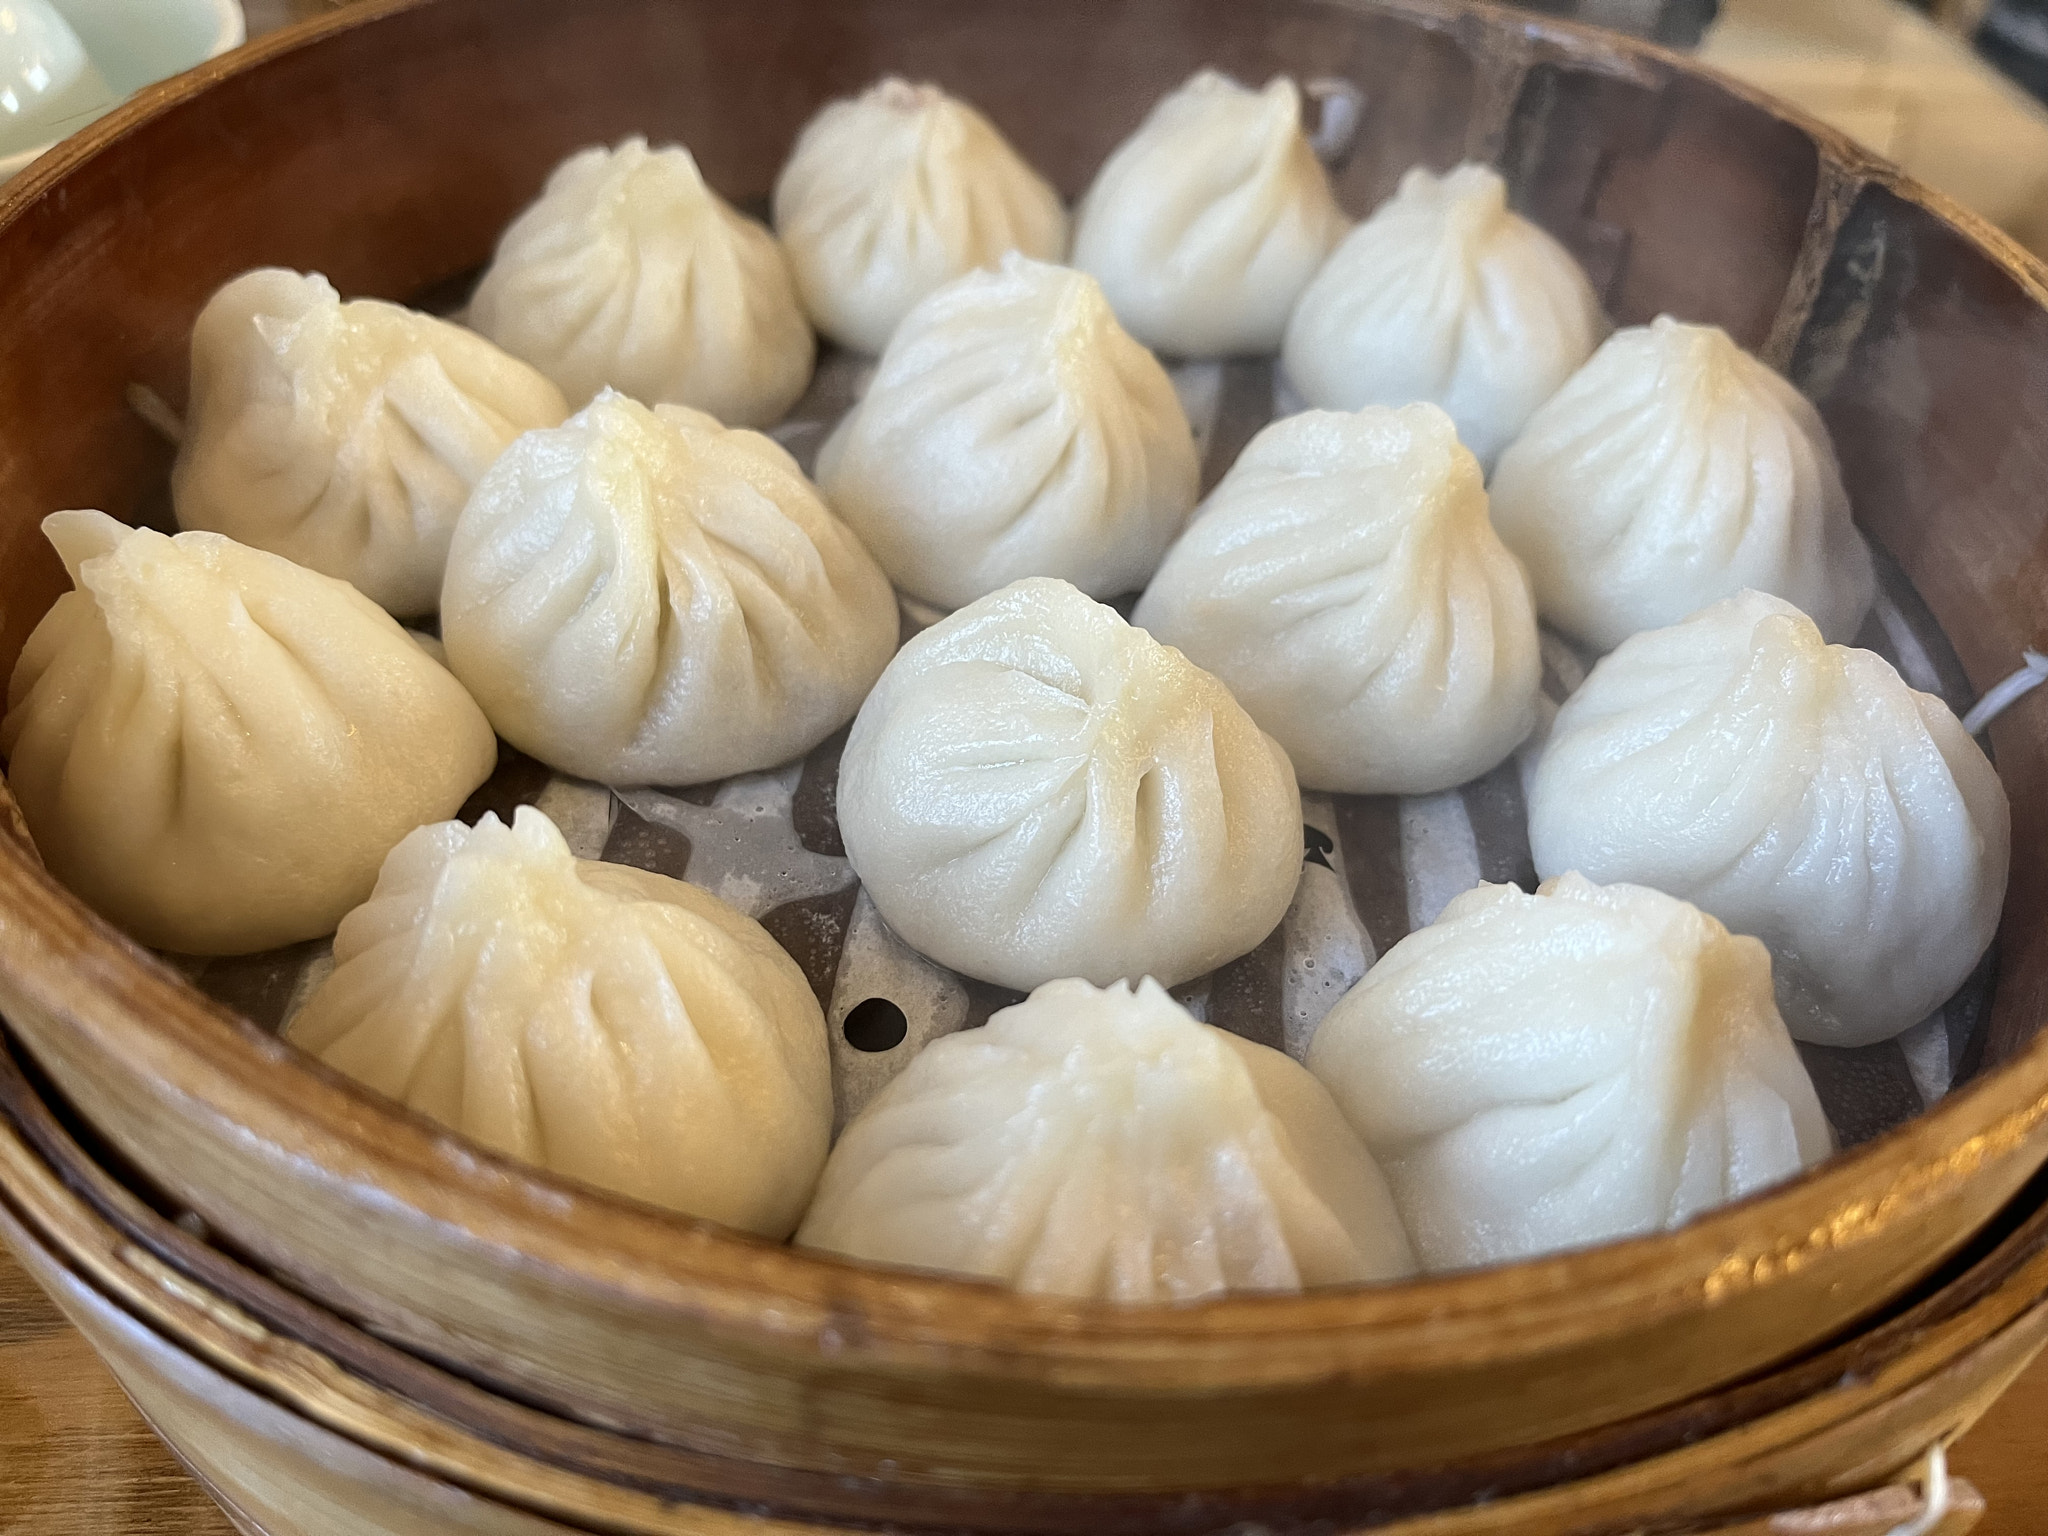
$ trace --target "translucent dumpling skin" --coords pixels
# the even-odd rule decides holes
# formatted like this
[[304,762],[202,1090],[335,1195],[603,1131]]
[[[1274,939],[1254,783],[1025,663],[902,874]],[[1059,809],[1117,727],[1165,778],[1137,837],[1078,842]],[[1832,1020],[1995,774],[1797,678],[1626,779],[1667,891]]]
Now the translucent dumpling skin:
[[609,1190],[778,1239],[794,1229],[825,1158],[833,1102],[823,1016],[803,973],[758,924],[697,887],[637,868],[578,860],[545,814],[521,806],[510,829],[487,813],[473,829],[455,821],[420,828],[390,853],[370,899],[345,918],[335,941],[335,968],[290,1024],[286,1037],[340,1071],[494,1150]]
[[941,608],[957,608],[1025,576],[1057,576],[1093,596],[1107,597],[1142,588],[1195,504],[1200,471],[1191,428],[1165,369],[1119,326],[1095,281],[1082,273],[1015,256],[942,287],[911,312],[892,338],[867,393],[825,444],[818,461],[818,480],[835,510],[853,526],[900,589]]
[[1419,167],[1406,173],[1396,194],[1346,237],[1304,290],[1286,328],[1282,357],[1285,374],[1309,405],[1342,410],[1425,401],[1439,405],[1454,419],[1460,438],[1488,470],[1536,409],[1590,356],[1608,328],[1597,297],[1578,262],[1546,232],[1508,209],[1504,181],[1484,165],[1464,164],[1441,176]]
[[1063,582],[1044,579],[1021,582],[958,612],[906,644],[861,708],[842,758],[837,811],[849,858],[883,917],[909,944],[953,970],[1022,990],[1076,975],[1100,984],[1152,975],[1169,985],[1200,975],[1260,944],[1284,916],[1299,878],[1302,836],[1298,787],[1284,751],[1258,728],[1217,680]]
[[887,579],[782,448],[760,433],[725,429],[706,414],[671,405],[651,409],[608,391],[563,426],[522,437],[484,476],[457,526],[442,598],[442,632],[450,663],[506,739],[557,769],[610,783],[689,784],[776,765],[802,754],[849,719],[895,649],[900,620]]
[[1197,1022],[1153,981],[1099,991],[1079,980],[1054,980],[975,1030],[936,1039],[853,1121],[834,1150],[797,1242],[877,1262],[989,1277],[1023,1291],[1131,1303],[1189,1300],[1227,1290],[1289,1292],[1308,1286],[1404,1278],[1415,1262],[1380,1173],[1319,1084],[1285,1055]]
[[1718,1205],[1784,1180],[1828,1154],[1831,1137],[1813,1088],[1773,1002],[1768,954],[1756,940],[1734,936],[1693,906],[1641,886],[1601,886],[1569,873],[1528,894],[1510,885],[1482,885],[1454,899],[1434,923],[1398,942],[1332,1010],[1315,1036],[1307,1062],[1383,1168],[1424,1270],[1438,1271],[1498,1263],[1665,1229]]
[[774,187],[774,220],[806,308],[821,332],[855,350],[879,354],[908,310],[936,288],[1015,249],[1046,262],[1062,259],[1067,243],[1067,217],[1058,197],[978,111],[930,84],[914,85],[892,76],[855,97],[829,103],[807,124]]
[[1300,91],[1292,80],[1279,76],[1257,91],[1213,70],[1203,70],[1162,101],[1104,163],[1077,211],[1073,264],[1097,277],[1124,327],[1148,346],[1183,357],[1269,354],[1278,349],[1294,301],[1348,228],[1325,174],[1302,129]]
[[540,368],[578,408],[608,386],[648,404],[673,403],[704,410],[728,425],[767,426],[779,421],[803,393],[811,375],[815,346],[784,252],[766,227],[739,214],[707,185],[691,153],[677,146],[652,148],[637,135],[612,148],[593,146],[571,156],[553,171],[540,197],[508,226],[470,304],[468,321],[498,345]]
[[1600,651],[1609,650],[1636,632],[1676,623],[1707,604],[1749,588],[1774,593],[1808,613],[1830,641],[1852,641],[1876,591],[1871,555],[1854,525],[1827,429],[1812,405],[1788,382],[1716,327],[1681,324],[1668,316],[1615,334],[1534,416],[1500,461],[1491,489],[1495,525],[1530,570],[1540,614],[1553,625]]
[[47,866],[81,898],[145,943],[191,954],[245,954],[323,935],[369,893],[387,851],[416,826],[451,815],[494,768],[497,743],[469,694],[391,618],[350,586],[210,532],[164,534],[129,528],[96,511],[54,513],[43,525],[75,583],[36,627],[15,667],[0,735],[10,785]]
[[1597,879],[1647,883],[1696,903],[1735,930],[1761,937],[1774,952],[1781,1006],[1797,1037],[1836,1047],[1872,1044],[1920,1022],[1960,987],[1992,940],[2003,901],[2010,855],[2010,807],[1992,765],[1942,701],[1911,689],[1880,656],[1826,643],[1812,621],[1783,600],[1750,591],[1708,607],[1681,624],[1637,635],[1601,661],[1560,712],[1529,787],[1530,840],[1539,874],[1578,869]]
[[344,581],[401,618],[434,611],[453,524],[478,477],[521,431],[559,423],[568,412],[560,391],[536,370],[462,327],[377,300],[343,301],[323,276],[260,268],[226,283],[203,309],[193,333],[190,405],[171,489],[180,528],[218,532]]
[[1312,411],[1279,420],[1256,436],[1171,550],[1135,612],[1134,622],[1223,680],[1255,720],[1287,749],[1304,787],[1338,792],[1420,794],[1449,788],[1485,773],[1506,757],[1534,726],[1541,669],[1534,609],[1526,577],[1492,529],[1479,467],[1440,408],[1424,404],[1347,413]]

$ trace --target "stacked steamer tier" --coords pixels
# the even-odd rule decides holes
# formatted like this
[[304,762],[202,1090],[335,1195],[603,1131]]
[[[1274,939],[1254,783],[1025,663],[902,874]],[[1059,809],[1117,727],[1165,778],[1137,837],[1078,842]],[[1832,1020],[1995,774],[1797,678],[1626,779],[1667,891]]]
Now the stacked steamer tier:
[[[1840,1134],[1885,1128],[1802,1178],[1657,1237],[1402,1285],[1147,1309],[1072,1303],[815,1257],[599,1194],[493,1158],[327,1073],[97,920],[43,872],[24,838],[0,834],[0,1011],[51,1090],[146,1186],[341,1324],[317,1345],[383,1391],[420,1398],[440,1376],[379,1343],[393,1388],[337,1341],[391,1340],[458,1373],[484,1439],[514,1401],[571,1430],[588,1476],[807,1521],[997,1530],[1154,1529],[1365,1518],[1413,1474],[1477,1467],[1721,1395],[1872,1320],[1962,1256],[2048,1156],[2048,714],[2015,708],[1989,734],[2013,809],[2014,862],[1988,1007],[1958,1018],[1938,1081],[1887,1058],[1901,1111]],[[1895,564],[1896,634],[1958,698],[1982,692],[2048,633],[2039,468],[2048,457],[2048,311],[2039,270],[2004,241],[1846,145],[1650,49],[1501,13],[1292,0],[988,3],[965,20],[939,0],[734,9],[690,0],[413,0],[347,11],[120,112],[0,197],[0,291],[30,296],[0,336],[0,659],[11,660],[64,581],[35,524],[50,508],[95,504],[134,522],[160,516],[170,451],[125,405],[137,384],[179,404],[191,321],[222,281],[263,261],[326,272],[343,292],[415,299],[458,282],[568,150],[634,132],[690,144],[710,181],[740,206],[759,206],[803,121],[883,71],[935,80],[984,109],[1068,199],[1157,97],[1199,68],[1351,81],[1364,116],[1335,188],[1353,215],[1382,199],[1409,165],[1492,160],[1519,206],[1574,251],[1623,325],[1669,310],[1715,324],[1789,374],[1823,409],[1862,528]],[[1337,797],[1328,840],[1380,950],[1406,929],[1416,892],[1384,877],[1431,805]],[[1207,378],[1209,480],[1272,410],[1271,364],[1231,363]],[[2031,1346],[2017,1322],[1995,1367],[1939,1414],[1886,1420],[1916,1432],[1959,1423]],[[1503,802],[1479,788],[1456,796],[1479,874],[1505,879],[1485,830]],[[1903,1440],[1828,1463],[1845,1477],[1880,1480],[1918,1453]],[[851,890],[809,892],[805,931],[847,933]],[[1235,978],[1250,1026],[1273,1029],[1268,978]],[[17,1211],[57,1209],[24,1165],[7,1172]],[[780,787],[815,809],[829,762]],[[185,1326],[167,1300],[149,1324],[159,1345]],[[364,1406],[350,1374],[320,1379]],[[507,803],[547,788],[501,781]]]
[[[370,1533],[607,1531],[662,1536],[848,1529],[779,1504],[772,1470],[762,1469],[759,1499],[736,1509],[700,1497],[702,1458],[502,1397],[370,1335],[227,1252],[188,1212],[83,1147],[34,1073],[0,1053],[0,1235],[97,1348],[148,1420],[244,1530]],[[1592,1536],[1651,1523],[1673,1535],[1774,1536],[1785,1516],[1840,1536],[1884,1536],[1926,1512],[1925,1449],[1962,1435],[2048,1340],[2048,1183],[2037,1179],[1955,1262],[1857,1333],[1749,1381],[1615,1424],[1482,1457],[1331,1486],[1313,1505],[1279,1499],[1260,1529],[1352,1529],[1345,1512],[1372,1511],[1372,1529],[1398,1536]],[[1083,1509],[961,1489],[949,1503],[947,1530],[1201,1532],[1240,1527],[1257,1506],[1239,1494],[1095,1498]],[[1942,1536],[1959,1536],[1983,1509],[1974,1488],[1952,1482]]]

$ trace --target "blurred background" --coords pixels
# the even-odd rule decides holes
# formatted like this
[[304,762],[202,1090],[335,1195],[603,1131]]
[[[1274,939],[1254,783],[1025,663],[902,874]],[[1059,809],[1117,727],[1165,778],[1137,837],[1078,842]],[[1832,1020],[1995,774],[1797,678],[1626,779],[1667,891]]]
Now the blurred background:
[[[1642,0],[1529,0],[1526,8],[1618,28],[1688,51],[1753,85],[1791,100],[1996,223],[2040,255],[2048,251],[2048,0]],[[0,182],[19,171],[52,139],[81,126],[151,79],[179,72],[239,42],[351,0],[97,0],[0,0]]]
[[1611,26],[1691,51],[1718,68],[1797,104],[1990,219],[2042,256],[2048,256],[2048,43],[2048,0],[1929,0],[1918,6],[1897,0],[1624,0],[1535,0],[1526,8]]

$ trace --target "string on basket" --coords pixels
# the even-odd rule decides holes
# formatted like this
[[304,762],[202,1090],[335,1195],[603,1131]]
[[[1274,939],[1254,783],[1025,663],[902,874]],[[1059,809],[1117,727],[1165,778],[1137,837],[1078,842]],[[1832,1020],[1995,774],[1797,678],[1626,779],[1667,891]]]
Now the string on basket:
[[1999,715],[2024,695],[2048,680],[2048,656],[2030,649],[2023,652],[2023,663],[2021,668],[1992,686],[1965,716],[1962,723],[1965,731],[1973,736],[1982,732]]
[[1915,1516],[1894,1526],[1886,1536],[1932,1536],[1948,1514],[1951,1503],[1951,1488],[1947,1465],[1945,1442],[1936,1442],[1927,1452],[1918,1470],[1918,1479],[1922,1489],[1923,1507]]

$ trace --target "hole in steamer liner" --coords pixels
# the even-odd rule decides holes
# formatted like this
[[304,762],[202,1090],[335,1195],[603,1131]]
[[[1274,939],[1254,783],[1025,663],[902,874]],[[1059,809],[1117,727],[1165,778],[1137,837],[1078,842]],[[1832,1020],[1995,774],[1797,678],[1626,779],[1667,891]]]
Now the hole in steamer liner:
[[903,1009],[891,1000],[879,997],[870,997],[855,1005],[847,1014],[842,1025],[844,1039],[857,1050],[873,1053],[885,1052],[900,1044],[907,1036],[907,1019]]

